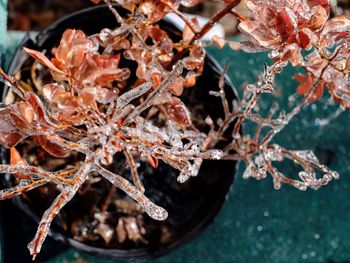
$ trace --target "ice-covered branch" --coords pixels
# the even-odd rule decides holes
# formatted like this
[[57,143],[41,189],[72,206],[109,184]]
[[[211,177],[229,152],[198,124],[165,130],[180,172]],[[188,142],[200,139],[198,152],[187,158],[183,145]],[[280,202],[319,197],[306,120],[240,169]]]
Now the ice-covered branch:
[[167,218],[168,214],[165,209],[158,206],[153,203],[141,192],[137,189],[129,182],[125,179],[119,175],[115,174],[104,168],[102,166],[96,165],[97,171],[105,178],[118,188],[125,192],[129,196],[139,203],[144,209],[147,214],[154,219],[159,220],[164,220]]

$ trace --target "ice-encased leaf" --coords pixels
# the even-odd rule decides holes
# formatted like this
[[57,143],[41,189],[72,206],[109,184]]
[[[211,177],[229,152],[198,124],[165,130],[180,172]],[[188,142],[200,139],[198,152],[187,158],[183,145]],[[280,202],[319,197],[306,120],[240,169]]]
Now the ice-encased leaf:
[[338,16],[328,20],[323,29],[320,35],[320,42],[322,46],[330,48],[333,47],[336,42],[342,39],[349,37],[350,33],[350,19],[345,16]]
[[245,179],[247,179],[251,177],[255,177],[256,175],[256,168],[254,164],[249,164],[246,168],[244,172],[242,177]]
[[64,74],[66,73],[56,67],[45,55],[38,51],[23,47],[24,51],[31,56],[40,63],[47,67],[56,74],[66,75]]

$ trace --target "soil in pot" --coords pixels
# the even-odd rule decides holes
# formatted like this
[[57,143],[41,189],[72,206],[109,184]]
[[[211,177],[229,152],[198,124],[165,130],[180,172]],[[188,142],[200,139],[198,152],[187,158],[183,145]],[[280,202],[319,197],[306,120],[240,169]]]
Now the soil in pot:
[[[98,176],[91,176],[78,192],[74,199],[66,206],[56,218],[52,227],[54,238],[64,240],[82,250],[116,258],[134,258],[152,255],[160,255],[168,252],[192,238],[202,231],[214,218],[218,212],[232,183],[235,170],[235,161],[204,161],[198,176],[182,184],[177,182],[178,172],[162,162],[156,170],[145,162],[140,162],[139,172],[146,190],[145,194],[155,203],[165,208],[169,212],[169,216],[164,222],[155,221],[147,216],[138,205],[119,190],[113,187],[110,183]],[[217,88],[220,75],[220,69],[213,58],[207,56],[203,74],[197,79],[196,87],[186,89],[182,96],[185,104],[189,106],[195,125],[202,130],[207,129],[204,120],[209,114],[214,120],[223,115],[220,99],[209,95],[209,90]],[[81,29],[88,34],[99,32],[102,28],[111,27],[115,24],[115,19],[104,5],[76,13],[56,23],[40,34],[34,43],[29,39],[22,45],[38,50],[44,50],[49,51],[58,44],[59,39],[66,28],[72,28]],[[27,140],[18,145],[18,150],[27,161],[31,164],[39,165],[48,170],[57,170],[80,161],[82,156],[77,155],[66,158],[55,158],[50,156],[31,141]],[[28,214],[38,220],[57,195],[58,191],[53,185],[48,185],[32,191],[15,200]],[[29,85],[33,84],[33,60],[27,58],[21,49],[16,54],[9,73],[20,73],[21,79]],[[126,166],[126,161],[122,155],[117,155],[109,169],[121,175],[129,180],[132,176]],[[179,33],[178,29],[167,20],[160,24],[175,38]],[[235,99],[235,94],[232,85],[226,79],[225,90],[229,99]],[[43,82],[47,81],[45,73],[37,72]]]

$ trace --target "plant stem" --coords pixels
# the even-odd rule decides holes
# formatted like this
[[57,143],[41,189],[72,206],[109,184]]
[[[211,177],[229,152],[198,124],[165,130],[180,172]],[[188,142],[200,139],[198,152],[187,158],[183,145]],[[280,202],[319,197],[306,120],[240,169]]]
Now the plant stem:
[[241,1],[242,0],[233,0],[223,9],[214,15],[201,29],[198,33],[196,33],[190,42],[191,43],[192,43],[196,40],[201,39],[206,33],[212,29],[214,25],[218,22],[227,14],[231,13],[231,9],[238,5]]
[[[232,12],[230,11],[242,1],[240,0],[233,0],[223,9],[217,13],[202,27],[200,31],[194,34],[193,38],[189,41],[188,45],[190,46],[195,40],[198,40],[202,38],[207,32],[211,30],[214,25],[218,22],[226,15]],[[188,50],[189,49],[183,49],[183,50],[176,54],[172,60],[166,67],[169,71],[172,67],[177,61],[181,59],[187,54]]]

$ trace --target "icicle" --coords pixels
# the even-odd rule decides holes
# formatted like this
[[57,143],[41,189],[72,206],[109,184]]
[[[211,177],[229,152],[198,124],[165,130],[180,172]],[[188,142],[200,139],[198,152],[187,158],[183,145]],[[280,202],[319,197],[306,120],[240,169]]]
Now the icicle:
[[152,218],[156,220],[162,221],[166,219],[168,216],[168,215],[167,211],[163,208],[158,206],[151,202],[149,202],[144,208],[146,213]]
[[164,220],[167,218],[168,214],[165,209],[158,206],[153,203],[144,195],[132,185],[132,184],[122,177],[109,171],[106,169],[96,164],[96,168],[100,174],[104,177],[114,185],[122,190],[141,205],[147,214],[151,217],[156,220]]

